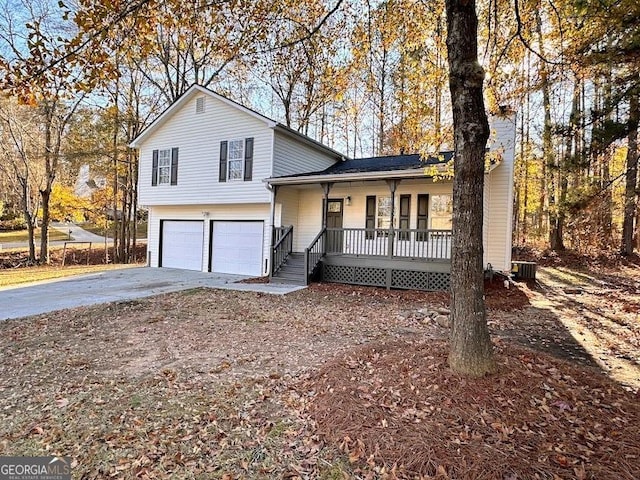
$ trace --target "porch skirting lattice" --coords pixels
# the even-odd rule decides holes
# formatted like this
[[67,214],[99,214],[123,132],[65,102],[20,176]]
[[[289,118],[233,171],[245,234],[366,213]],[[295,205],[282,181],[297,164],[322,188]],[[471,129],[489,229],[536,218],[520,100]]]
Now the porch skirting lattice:
[[322,281],[330,282],[403,289],[411,289],[431,291],[448,290],[450,285],[450,273],[433,271],[419,271],[393,268],[389,267],[375,267],[352,265],[336,265],[323,263],[321,271]]

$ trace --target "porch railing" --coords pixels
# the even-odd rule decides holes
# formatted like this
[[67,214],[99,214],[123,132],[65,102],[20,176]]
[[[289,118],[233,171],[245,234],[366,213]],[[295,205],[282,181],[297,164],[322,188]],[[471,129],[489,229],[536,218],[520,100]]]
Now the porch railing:
[[327,228],[323,227],[319,234],[317,235],[308,248],[305,249],[305,272],[306,276],[305,283],[308,284],[310,280],[316,272],[316,271],[321,260],[327,251],[326,249],[327,243]]
[[379,256],[393,258],[410,258],[447,261],[451,259],[451,230],[433,229],[396,229],[392,230],[380,229],[350,228],[328,228],[326,234],[326,254],[332,255]]
[[286,234],[288,230],[292,228],[292,226],[282,226],[280,227],[273,227],[272,241],[272,245],[274,245]]
[[272,275],[274,275],[282,266],[292,251],[293,241],[293,226],[289,226],[287,227],[279,227],[274,230],[274,245],[272,249]]

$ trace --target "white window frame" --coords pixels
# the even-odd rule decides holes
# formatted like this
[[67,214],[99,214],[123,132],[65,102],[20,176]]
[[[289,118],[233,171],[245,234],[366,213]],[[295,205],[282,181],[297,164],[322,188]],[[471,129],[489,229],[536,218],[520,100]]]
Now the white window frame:
[[[387,196],[376,196],[376,224],[377,236],[387,236],[391,223],[392,214],[391,209],[393,204],[391,195]],[[388,215],[381,212],[384,209],[388,209]],[[384,222],[384,226],[382,225]]]
[[[234,139],[228,140],[227,157],[227,181],[243,181],[244,179],[245,146],[245,139]],[[239,143],[240,147],[239,153],[240,157],[239,158],[235,157],[232,158],[232,144]],[[235,170],[239,175],[238,177],[232,177],[232,163],[240,163],[240,168]]]
[[171,181],[171,166],[172,154],[171,149],[162,149],[158,151],[158,159],[157,182],[158,185],[170,185]]
[[448,230],[452,228],[453,201],[452,194],[437,194],[433,195],[430,195],[430,202],[429,215],[430,229],[441,230]]

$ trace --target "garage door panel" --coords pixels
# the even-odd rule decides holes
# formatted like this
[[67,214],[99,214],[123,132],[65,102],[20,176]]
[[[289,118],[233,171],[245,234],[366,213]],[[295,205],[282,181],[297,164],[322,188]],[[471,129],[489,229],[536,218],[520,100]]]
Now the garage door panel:
[[202,271],[204,221],[180,221],[166,220],[162,222],[162,253],[161,266],[167,268],[175,268]]
[[263,235],[264,223],[255,221],[214,221],[213,228],[211,249],[212,261],[212,271],[222,273],[229,273],[258,276],[262,274]]

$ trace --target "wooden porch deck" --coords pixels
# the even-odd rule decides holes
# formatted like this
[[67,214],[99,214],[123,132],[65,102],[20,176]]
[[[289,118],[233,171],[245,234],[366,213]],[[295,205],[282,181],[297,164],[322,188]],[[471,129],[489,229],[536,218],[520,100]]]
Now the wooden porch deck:
[[304,253],[291,252],[293,228],[287,227],[274,232],[273,264],[272,279],[293,281],[304,284],[315,278],[330,282],[397,288],[429,290],[444,290],[449,289],[451,248],[451,230],[335,228],[323,228]]

